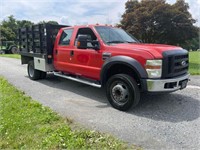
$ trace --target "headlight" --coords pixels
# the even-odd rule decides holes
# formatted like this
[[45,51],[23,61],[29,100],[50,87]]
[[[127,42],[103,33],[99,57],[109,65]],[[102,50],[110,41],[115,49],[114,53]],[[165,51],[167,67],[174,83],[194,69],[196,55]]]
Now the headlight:
[[160,78],[162,74],[162,60],[147,60],[146,62],[146,66],[145,67],[149,78]]

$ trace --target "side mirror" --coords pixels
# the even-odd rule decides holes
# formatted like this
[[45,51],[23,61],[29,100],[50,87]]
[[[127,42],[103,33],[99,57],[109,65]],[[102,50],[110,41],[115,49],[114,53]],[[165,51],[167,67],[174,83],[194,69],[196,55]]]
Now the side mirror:
[[93,41],[88,39],[88,35],[79,35],[77,41],[77,48],[80,49],[85,49],[89,48],[93,49],[98,50],[100,49],[99,42],[95,40]]
[[77,41],[77,48],[82,49],[87,49],[87,35],[79,35]]
[[96,40],[92,41],[91,40],[91,45],[92,43],[93,47],[90,47],[96,50],[100,50],[100,45],[98,41]]

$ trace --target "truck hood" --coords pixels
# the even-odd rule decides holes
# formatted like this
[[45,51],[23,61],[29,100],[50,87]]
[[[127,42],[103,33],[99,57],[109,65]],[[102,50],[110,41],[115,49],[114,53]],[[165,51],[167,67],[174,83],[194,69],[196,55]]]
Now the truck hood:
[[162,58],[162,53],[165,51],[175,50],[179,50],[183,48],[175,46],[170,45],[158,44],[146,44],[140,43],[134,44],[136,43],[130,44],[124,43],[122,44],[117,44],[111,45],[111,47],[119,49],[123,49],[124,52],[124,50],[131,51],[129,50],[134,51],[146,51],[153,55],[156,58]]

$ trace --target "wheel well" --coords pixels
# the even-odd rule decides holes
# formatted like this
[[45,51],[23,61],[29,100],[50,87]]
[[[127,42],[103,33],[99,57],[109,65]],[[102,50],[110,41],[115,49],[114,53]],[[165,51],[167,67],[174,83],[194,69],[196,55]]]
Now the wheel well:
[[22,64],[28,64],[29,62],[29,61],[33,60],[33,57],[25,56],[21,55],[21,58]]
[[139,76],[134,69],[127,65],[123,64],[115,64],[113,65],[107,70],[105,78],[103,80],[103,85],[105,85],[109,78],[114,75],[117,74],[123,74],[121,73],[129,75],[134,78],[137,83],[139,86],[140,89],[140,78]]

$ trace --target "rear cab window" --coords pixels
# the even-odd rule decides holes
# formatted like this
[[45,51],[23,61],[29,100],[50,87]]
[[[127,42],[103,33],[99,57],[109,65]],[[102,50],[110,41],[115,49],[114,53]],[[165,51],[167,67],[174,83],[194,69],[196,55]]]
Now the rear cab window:
[[59,45],[64,45],[65,46],[70,44],[70,40],[72,36],[73,33],[73,29],[71,28],[69,29],[64,29],[62,33],[59,41]]

